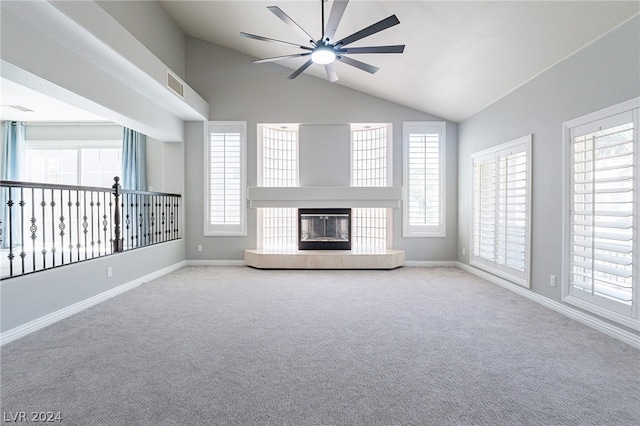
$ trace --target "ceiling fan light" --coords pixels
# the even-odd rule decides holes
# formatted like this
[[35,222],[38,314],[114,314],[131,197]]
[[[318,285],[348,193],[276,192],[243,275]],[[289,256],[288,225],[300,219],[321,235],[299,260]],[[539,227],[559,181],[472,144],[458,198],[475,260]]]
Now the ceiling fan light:
[[333,50],[328,48],[316,48],[311,55],[311,59],[315,64],[319,64],[324,65],[329,64],[335,61],[336,56]]

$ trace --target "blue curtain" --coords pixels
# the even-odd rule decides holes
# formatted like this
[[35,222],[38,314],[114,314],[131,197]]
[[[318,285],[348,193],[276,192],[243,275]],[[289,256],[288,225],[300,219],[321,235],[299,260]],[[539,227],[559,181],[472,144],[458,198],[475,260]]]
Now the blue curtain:
[[[123,142],[122,157],[123,167],[121,185],[123,189],[146,191],[146,136],[137,132],[127,128],[123,128]],[[125,212],[123,212],[123,221],[130,220],[130,231],[126,230],[126,223],[124,229],[127,234],[125,244],[126,246],[131,248],[141,246],[149,241],[150,230],[150,221],[149,208],[144,206],[149,203],[149,196],[145,195],[129,195],[132,197],[133,205],[129,202]],[[134,240],[130,239],[129,235],[134,235]],[[129,219],[126,215],[130,215]]]
[[[1,180],[19,181],[22,177],[23,158],[26,150],[25,133],[25,127],[23,122],[9,121],[2,121],[2,128],[3,139],[2,148]],[[9,245],[9,231],[8,227],[9,215],[9,208],[7,204],[9,200],[9,190],[3,187],[0,196],[0,200],[1,212],[0,216],[2,232],[0,236],[2,240],[1,246],[6,249]],[[18,209],[17,190],[13,195],[14,205],[12,208],[12,221],[11,232],[15,241],[19,241],[20,231],[17,219]]]
[[123,189],[147,191],[146,178],[146,136],[125,127],[123,130],[123,147],[122,151],[123,173],[121,184]]

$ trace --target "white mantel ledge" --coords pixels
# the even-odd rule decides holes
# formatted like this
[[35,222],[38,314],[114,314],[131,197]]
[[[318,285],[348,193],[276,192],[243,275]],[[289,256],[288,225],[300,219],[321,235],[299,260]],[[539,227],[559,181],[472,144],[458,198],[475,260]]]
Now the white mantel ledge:
[[247,191],[247,197],[252,208],[273,207],[312,208],[318,207],[345,208],[364,207],[399,208],[402,196],[402,187],[361,187],[327,186],[287,187],[266,187],[248,186]]

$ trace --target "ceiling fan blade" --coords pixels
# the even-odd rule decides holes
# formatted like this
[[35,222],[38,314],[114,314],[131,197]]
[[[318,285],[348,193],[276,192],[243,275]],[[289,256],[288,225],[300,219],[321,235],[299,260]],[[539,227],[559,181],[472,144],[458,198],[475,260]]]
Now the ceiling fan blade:
[[332,62],[331,64],[326,64],[325,67],[325,72],[326,70],[328,80],[332,83],[338,80],[338,76],[333,67],[333,66]]
[[264,63],[273,62],[285,59],[292,58],[301,57],[311,55],[311,51],[307,53],[302,53],[289,55],[274,57],[262,59],[259,59],[251,61],[253,63]]
[[239,34],[244,37],[263,41],[284,44],[301,48],[301,49],[310,50],[314,50],[310,47],[301,45],[285,41],[274,39],[256,35],[243,32]]
[[312,60],[309,60],[299,68],[292,73],[292,74],[288,76],[288,79],[294,79],[305,70],[313,63]]
[[346,8],[349,0],[334,0],[328,21],[323,35],[323,39],[330,41],[332,40]]
[[372,74],[376,73],[379,69],[379,68],[362,62],[345,56],[337,56],[337,60],[339,60],[344,63],[360,69],[364,71],[368,72]]
[[337,47],[344,46],[371,35],[391,27],[400,23],[395,14],[357,32],[335,43]]
[[355,47],[339,49],[336,49],[337,53],[354,54],[381,53],[403,53],[405,45],[390,45],[388,46],[381,46],[359,47]]
[[310,35],[284,12],[280,8],[276,6],[267,6],[267,8],[290,27],[304,38],[315,46],[315,42],[312,36]]

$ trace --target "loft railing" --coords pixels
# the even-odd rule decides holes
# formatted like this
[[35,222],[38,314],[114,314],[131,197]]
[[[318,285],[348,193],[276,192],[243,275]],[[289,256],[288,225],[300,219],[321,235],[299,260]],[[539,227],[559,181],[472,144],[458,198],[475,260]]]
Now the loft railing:
[[2,264],[0,279],[5,279],[147,246],[179,239],[180,235],[179,225],[180,195],[155,192],[123,190],[119,183],[119,178],[115,176],[112,188],[60,185],[10,181],[0,181],[0,249]]

